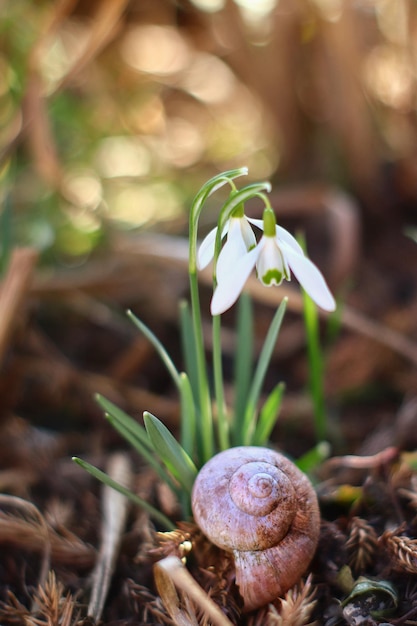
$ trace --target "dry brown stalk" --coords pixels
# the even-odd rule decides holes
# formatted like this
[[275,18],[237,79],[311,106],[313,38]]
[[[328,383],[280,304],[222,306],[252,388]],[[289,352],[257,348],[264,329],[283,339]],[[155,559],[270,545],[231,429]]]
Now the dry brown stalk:
[[[38,550],[42,555],[39,570],[38,582],[40,586],[44,584],[50,567],[51,551],[51,545],[47,523],[43,515],[35,505],[28,501],[8,494],[0,494],[0,506],[6,509],[11,509],[17,512],[15,519],[20,519],[30,527],[32,531],[37,538],[38,544]],[[13,530],[10,534],[10,528],[6,528],[9,530],[9,537],[7,543],[13,544],[14,538]],[[5,518],[9,516],[6,513]]]
[[379,541],[387,550],[391,559],[392,568],[398,571],[411,573],[412,574],[417,574],[417,539],[412,539],[406,536],[400,536],[398,533],[401,529],[394,531],[387,531],[380,537]]
[[[8,544],[13,545],[21,549],[28,550],[38,553],[44,550],[46,540],[44,535],[39,532],[39,523],[31,519],[8,513],[1,512],[0,515],[0,544]],[[65,537],[57,534],[47,525],[48,534],[51,550],[51,559],[56,562],[82,568],[92,567],[95,557],[95,551],[93,547],[86,544],[73,534],[67,532]]]
[[0,362],[1,362],[9,344],[15,328],[17,320],[21,319],[22,311],[22,305],[28,293],[38,254],[34,249],[28,248],[17,248],[12,253],[6,275],[0,290]]
[[346,546],[349,553],[349,565],[357,572],[364,569],[372,563],[374,558],[378,543],[378,537],[373,527],[363,519],[354,516],[351,521],[349,530],[350,532]]
[[120,30],[123,15],[128,4],[128,0],[106,0],[98,4],[92,20],[86,43],[81,53],[75,60],[61,80],[55,87],[54,93],[65,89],[74,79],[79,73],[86,69],[101,51],[110,43]]
[[[93,585],[87,615],[93,618],[93,622],[99,622],[102,614],[108,591],[113,575],[122,535],[125,526],[129,503],[126,497],[105,484],[102,493],[103,519],[101,532],[102,536],[98,557],[93,574]],[[132,474],[130,464],[126,456],[121,454],[115,454],[110,459],[108,464],[107,473],[112,479],[127,488],[131,488]]]
[[[198,620],[198,615],[203,615],[206,621],[214,626],[232,626],[232,624],[219,607],[202,589],[177,557],[171,556],[164,559],[155,564],[154,569],[155,583],[164,605],[170,615],[179,626],[196,626],[205,622]],[[178,594],[177,588],[181,594],[181,598]]]

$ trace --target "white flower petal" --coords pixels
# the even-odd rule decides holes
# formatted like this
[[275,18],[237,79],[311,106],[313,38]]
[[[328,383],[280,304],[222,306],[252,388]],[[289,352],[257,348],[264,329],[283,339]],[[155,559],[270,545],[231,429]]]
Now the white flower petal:
[[234,304],[243,288],[245,283],[256,263],[260,251],[259,244],[254,248],[245,254],[240,258],[238,263],[236,263],[225,272],[217,276],[218,283],[213,295],[211,303],[211,315],[218,315],[224,312]]
[[276,228],[277,237],[280,242],[283,242],[292,248],[296,252],[302,256],[305,256],[303,250],[297,241],[287,230],[282,227],[277,225]]
[[244,217],[239,219],[241,234],[247,250],[248,251],[256,246],[257,241],[253,231],[246,216],[242,216]]
[[258,219],[250,218],[246,217],[247,221],[259,228],[263,231],[264,229],[263,219]]
[[288,277],[289,271],[285,264],[285,261],[276,239],[273,237],[264,236],[261,241],[262,246],[256,266],[257,267],[258,277],[265,286],[280,285],[284,277]]
[[321,273],[318,269],[308,258],[303,255],[298,254],[289,246],[282,242],[281,248],[290,267],[299,282],[312,299],[323,309],[327,311],[333,311],[336,307],[335,301]]
[[223,274],[227,274],[230,268],[233,268],[240,258],[246,254],[248,250],[242,235],[241,224],[241,219],[237,218],[231,218],[229,222],[229,230],[227,236],[227,240],[222,249],[217,260],[216,273],[218,282],[221,281]]
[[[217,226],[209,232],[200,245],[197,255],[197,266],[199,270],[204,269],[210,262],[213,259],[214,255],[215,244],[217,232]],[[227,222],[222,234],[222,238],[226,235],[229,227],[229,222]]]
[[209,232],[200,245],[197,255],[197,265],[200,270],[206,267],[210,262],[214,256],[214,252],[215,242],[217,231],[217,226]]
[[[276,224],[276,232],[278,240],[284,242],[291,247],[300,254],[305,255],[301,247],[298,243],[296,239],[287,230],[280,226]],[[262,230],[264,230],[263,221],[262,219],[247,218],[248,221]]]

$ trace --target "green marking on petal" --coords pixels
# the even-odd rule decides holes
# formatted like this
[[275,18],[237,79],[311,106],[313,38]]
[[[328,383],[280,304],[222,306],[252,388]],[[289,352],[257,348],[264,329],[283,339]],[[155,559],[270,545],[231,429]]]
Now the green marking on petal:
[[241,203],[234,209],[231,215],[231,217],[238,218],[243,218],[244,216],[244,203]]
[[261,277],[260,278],[262,283],[267,286],[276,285],[278,286],[282,283],[284,276],[278,269],[274,268],[269,270]]
[[265,236],[275,238],[276,234],[276,220],[274,212],[271,208],[265,208],[263,214],[264,234]]

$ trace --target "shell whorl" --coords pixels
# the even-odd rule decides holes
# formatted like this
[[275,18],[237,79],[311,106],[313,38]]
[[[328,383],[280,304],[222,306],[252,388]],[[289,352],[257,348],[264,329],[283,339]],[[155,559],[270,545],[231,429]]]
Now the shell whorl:
[[251,461],[241,465],[231,476],[229,486],[229,490],[230,498],[237,508],[251,516],[264,516],[269,514],[277,507],[280,502],[287,501],[294,496],[294,491],[291,484],[285,475],[275,466],[265,462],[259,461]]
[[305,475],[286,457],[270,449],[249,446],[232,448],[216,455],[202,468],[196,479],[193,489],[192,504],[195,521],[210,540],[217,546],[233,553],[236,567],[236,580],[247,610],[266,604],[294,585],[307,568],[314,554],[318,539],[320,522],[318,504],[314,489]]

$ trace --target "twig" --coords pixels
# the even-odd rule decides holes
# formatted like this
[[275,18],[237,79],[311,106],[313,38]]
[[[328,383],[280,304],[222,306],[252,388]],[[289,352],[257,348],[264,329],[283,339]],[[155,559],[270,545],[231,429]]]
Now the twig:
[[38,255],[34,249],[28,248],[16,248],[11,255],[9,266],[4,280],[0,290],[0,363],[2,362],[13,333],[24,299],[27,295]]
[[[104,485],[102,492],[103,496],[103,521],[101,545],[96,565],[93,574],[93,586],[88,609],[88,616],[93,618],[94,623],[98,623],[102,613],[113,573],[127,514],[129,504],[127,498],[109,487]],[[131,469],[126,456],[118,454],[111,457],[107,473],[111,478],[129,488],[131,481]]]
[[189,626],[193,623],[185,611],[180,608],[180,603],[175,588],[180,590],[193,601],[196,605],[205,615],[209,616],[214,626],[232,626],[232,624],[219,607],[204,591],[198,584],[191,575],[178,557],[173,556],[169,556],[156,563],[154,567],[155,583],[165,607],[177,624],[181,626]]

